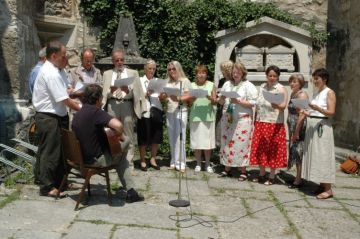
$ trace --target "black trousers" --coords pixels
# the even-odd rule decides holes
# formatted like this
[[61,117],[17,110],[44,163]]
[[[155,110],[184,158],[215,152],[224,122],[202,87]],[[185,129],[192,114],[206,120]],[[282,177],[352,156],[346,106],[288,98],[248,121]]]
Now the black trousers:
[[39,142],[37,155],[36,159],[37,161],[35,165],[35,180],[37,180],[40,187],[40,194],[47,194],[53,188],[59,188],[60,184],[65,172],[65,165],[63,155],[61,140],[61,128],[69,129],[69,120],[68,116],[62,117],[58,116],[54,114],[37,112],[35,116],[35,121],[37,129],[37,135]]

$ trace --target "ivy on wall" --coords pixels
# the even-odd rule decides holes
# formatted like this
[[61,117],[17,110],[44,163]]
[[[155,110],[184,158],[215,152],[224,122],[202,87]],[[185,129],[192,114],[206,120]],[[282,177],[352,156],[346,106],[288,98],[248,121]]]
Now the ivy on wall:
[[327,34],[316,29],[314,23],[303,24],[299,22],[286,12],[279,10],[274,3],[261,3],[244,0],[233,1],[219,0],[146,0],[81,0],[80,8],[84,17],[90,25],[102,28],[98,36],[101,46],[100,57],[108,56],[112,50],[119,19],[121,15],[132,15],[137,33],[141,55],[145,58],[152,58],[158,62],[158,76],[163,76],[166,72],[166,64],[172,60],[178,60],[183,66],[185,71],[191,80],[194,76],[193,69],[197,63],[207,64],[211,73],[214,69],[216,45],[214,38],[217,31],[229,28],[241,29],[246,22],[266,16],[294,25],[302,27],[310,31],[314,40],[314,45],[321,46],[326,42]]

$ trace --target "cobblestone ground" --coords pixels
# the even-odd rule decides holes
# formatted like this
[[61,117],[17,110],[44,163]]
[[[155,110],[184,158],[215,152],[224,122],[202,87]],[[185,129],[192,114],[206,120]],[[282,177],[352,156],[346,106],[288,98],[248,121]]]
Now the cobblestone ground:
[[[189,167],[186,171],[186,177],[182,178],[181,198],[190,199],[191,207],[183,208],[175,208],[168,205],[169,201],[178,198],[179,182],[177,172],[168,170],[164,165],[159,172],[151,169],[146,173],[135,169],[134,175],[138,190],[146,197],[145,201],[131,204],[127,204],[121,191],[114,190],[113,204],[108,206],[104,178],[94,176],[92,180],[92,196],[82,204],[80,210],[74,211],[75,202],[79,190],[69,191],[69,197],[57,200],[38,196],[38,188],[33,185],[22,185],[17,189],[7,189],[0,184],[0,238],[117,238],[126,239],[149,238],[189,238],[209,239],[215,238],[360,238],[360,180],[358,176],[352,176],[337,172],[333,198],[325,200],[317,200],[311,193],[317,186],[308,182],[299,190],[288,188],[286,182],[292,180],[294,171],[279,171],[275,185],[267,186],[248,181],[242,182],[237,181],[238,173],[234,171],[232,178],[218,178],[216,173],[210,174],[203,172],[195,174],[193,169],[194,163],[188,163]],[[120,186],[115,173],[111,173],[112,188],[116,189]],[[255,168],[248,169],[250,178],[255,176],[259,171]],[[83,182],[79,179],[70,178],[74,182]],[[217,173],[221,171],[221,166],[215,168]]]

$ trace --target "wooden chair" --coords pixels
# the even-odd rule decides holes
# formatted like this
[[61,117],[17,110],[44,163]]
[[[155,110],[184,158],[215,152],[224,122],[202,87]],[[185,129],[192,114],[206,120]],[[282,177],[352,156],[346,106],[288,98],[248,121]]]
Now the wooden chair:
[[88,188],[88,193],[90,197],[90,178],[94,175],[100,175],[105,177],[107,186],[108,197],[109,205],[111,205],[112,201],[112,196],[110,186],[109,174],[109,170],[116,168],[114,165],[106,167],[94,167],[86,165],[84,163],[79,141],[77,139],[74,132],[62,128],[62,136],[61,134],[63,148],[64,158],[69,168],[66,172],[63,178],[62,182],[60,186],[59,193],[65,185],[67,181],[68,176],[72,168],[76,169],[80,171],[81,175],[85,180],[82,188],[79,194],[77,202],[74,210],[77,210],[82,199],[84,195],[85,189]]

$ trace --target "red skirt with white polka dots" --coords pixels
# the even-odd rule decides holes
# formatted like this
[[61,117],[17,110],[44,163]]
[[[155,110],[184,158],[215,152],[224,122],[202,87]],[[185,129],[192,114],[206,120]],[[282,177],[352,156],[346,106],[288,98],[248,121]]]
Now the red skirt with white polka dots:
[[287,158],[286,135],[285,128],[284,124],[280,123],[255,122],[254,134],[252,140],[250,156],[250,165],[257,165],[265,167],[276,168],[282,168],[287,167]]

